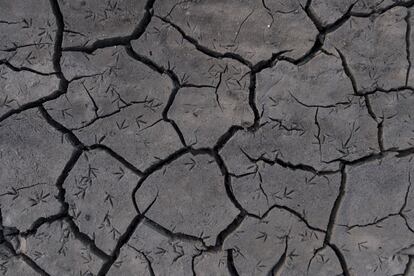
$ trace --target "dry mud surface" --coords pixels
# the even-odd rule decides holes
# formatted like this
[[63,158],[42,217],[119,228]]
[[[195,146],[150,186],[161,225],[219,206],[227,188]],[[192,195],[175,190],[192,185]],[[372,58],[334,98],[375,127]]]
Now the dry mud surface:
[[413,0],[191,0],[84,0],[0,0],[0,275],[14,276],[29,275],[174,275],[240,275],[327,276],[344,275],[379,276],[414,275],[414,179],[412,158],[414,154],[414,75],[411,66],[414,57]]

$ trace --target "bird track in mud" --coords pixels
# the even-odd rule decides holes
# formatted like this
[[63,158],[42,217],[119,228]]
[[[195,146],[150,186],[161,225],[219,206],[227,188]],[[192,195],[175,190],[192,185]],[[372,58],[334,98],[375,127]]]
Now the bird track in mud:
[[235,1],[176,1],[160,0],[134,1],[86,1],[42,0],[36,7],[24,1],[0,2],[1,47],[0,52],[0,272],[4,275],[384,275],[411,275],[414,238],[411,177],[413,123],[411,118],[413,97],[411,11],[414,1]]

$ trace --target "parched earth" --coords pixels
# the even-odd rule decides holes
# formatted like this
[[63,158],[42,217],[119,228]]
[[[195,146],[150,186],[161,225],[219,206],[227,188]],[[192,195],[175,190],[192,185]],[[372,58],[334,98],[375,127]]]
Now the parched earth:
[[414,155],[414,70],[410,70],[414,59],[413,0],[149,0],[36,0],[0,0],[0,275],[14,276],[37,275],[139,275],[196,275],[371,276],[414,275],[414,176],[412,159]]

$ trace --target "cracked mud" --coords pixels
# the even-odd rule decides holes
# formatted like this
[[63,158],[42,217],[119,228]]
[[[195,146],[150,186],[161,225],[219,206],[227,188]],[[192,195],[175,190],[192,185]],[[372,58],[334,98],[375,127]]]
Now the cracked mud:
[[319,276],[414,275],[414,176],[413,172],[414,140],[414,96],[412,12],[414,0],[212,0],[106,0],[64,0],[0,1],[0,275],[16,276],[27,275],[198,275],[205,276],[226,275]]

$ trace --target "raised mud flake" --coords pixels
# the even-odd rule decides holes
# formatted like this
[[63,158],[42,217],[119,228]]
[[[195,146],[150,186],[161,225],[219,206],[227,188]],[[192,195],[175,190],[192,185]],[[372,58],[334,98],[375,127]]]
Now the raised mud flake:
[[27,230],[38,217],[45,217],[59,213],[61,205],[55,197],[58,192],[55,183],[70,157],[71,153],[71,147],[62,136],[44,121],[36,111],[30,111],[11,117],[0,125],[0,158],[2,166],[0,168],[0,196],[4,226],[16,227],[21,231]]
[[334,170],[338,168],[338,164],[334,162],[328,162],[339,158],[350,160],[378,151],[377,124],[369,115],[362,99],[353,95],[352,85],[345,73],[339,57],[320,54],[308,63],[299,67],[283,62],[278,63],[274,68],[262,71],[257,77],[257,105],[261,113],[261,120],[262,126],[256,133],[242,132],[236,133],[223,150],[225,160],[231,160],[229,165],[234,173],[238,174],[246,172],[239,160],[246,160],[237,147],[245,148],[255,159],[263,155],[272,160],[276,155],[288,162],[295,164],[305,164],[311,166],[317,170]]
[[412,118],[414,115],[412,108],[414,101],[414,97],[412,91],[406,90],[402,90],[394,93],[383,93],[379,92],[370,96],[373,110],[382,121],[382,134],[384,146],[385,149],[394,148],[398,148],[402,149],[412,147],[414,140],[413,134],[414,132],[414,124]]
[[349,24],[344,24],[336,31],[327,37],[326,46],[327,50],[334,51],[336,47],[341,51],[345,58],[348,66],[356,82],[357,89],[361,91],[369,91],[379,87],[386,89],[396,87],[403,86],[406,81],[408,63],[406,55],[406,25],[405,18],[408,12],[403,8],[395,8],[385,13],[371,18],[351,18]]
[[181,35],[172,27],[163,23],[160,19],[154,18],[148,27],[148,32],[140,40],[132,42],[134,50],[146,56],[156,63],[166,69],[171,69],[178,78],[179,84],[175,84],[176,89],[180,86],[172,103],[166,115],[175,121],[182,132],[187,144],[194,144],[198,147],[213,146],[218,137],[232,125],[241,125],[248,128],[253,122],[253,115],[248,100],[250,82],[249,73],[247,67],[229,59],[216,59],[200,52],[190,43],[182,39]]
[[27,275],[31,275],[35,273],[33,269],[26,263],[20,258],[16,256],[14,256],[6,246],[2,244],[1,246],[0,244],[0,275],[14,276]]
[[403,249],[414,242],[414,233],[410,231],[405,225],[403,218],[395,216],[379,223],[365,227],[359,227],[349,230],[343,227],[338,227],[333,236],[333,241],[340,249],[347,263],[351,275],[383,276],[388,275],[399,275],[404,273],[408,260],[409,251],[407,252]]
[[[344,225],[350,227],[357,225],[371,224],[390,215],[394,216],[398,216],[408,211],[405,204],[407,194],[410,190],[411,161],[409,157],[403,158],[398,158],[390,156],[385,158],[365,163],[355,167],[351,166],[346,171],[345,194],[341,202],[337,217],[336,225]],[[365,210],[361,213],[359,210]]]
[[[170,78],[159,74],[155,74],[153,70],[142,62],[135,60],[128,55],[123,47],[109,47],[95,51],[93,55],[87,55],[83,53],[75,52],[63,52],[62,61],[62,71],[69,80],[77,77],[98,76],[98,78],[84,78],[80,80],[84,82],[92,97],[96,97],[96,104],[103,109],[113,110],[118,102],[116,99],[121,99],[127,102],[139,99],[146,96],[151,92],[151,96],[161,101],[165,104],[163,100],[168,98],[172,85]],[[85,90],[78,92],[87,95]]]
[[206,85],[222,89],[229,85],[228,89],[242,89],[245,82],[249,80],[248,71],[248,67],[238,61],[235,61],[230,58],[217,58],[199,50],[194,44],[183,38],[182,34],[171,25],[154,16],[149,25],[145,34],[142,38],[131,42],[136,52],[151,59],[159,65],[174,71],[182,84],[189,84]]
[[102,261],[88,249],[87,245],[76,239],[68,224],[64,221],[61,221],[50,224],[46,224],[39,228],[35,235],[28,237],[22,250],[42,268],[51,275],[96,275]]
[[4,65],[0,65],[0,88],[2,92],[0,95],[0,116],[13,109],[17,109],[22,105],[39,99],[50,94],[59,89],[59,79],[54,75],[44,76],[31,72],[24,71],[16,72],[12,70]]
[[158,195],[157,200],[147,214],[148,217],[160,224],[169,230],[203,238],[207,244],[211,245],[215,243],[217,235],[235,218],[238,212],[226,195],[224,179],[219,168],[212,157],[205,155],[200,155],[194,156],[190,154],[186,154],[159,171],[155,172],[146,179],[136,193],[136,200],[141,211]]
[[[125,108],[141,105],[141,110],[153,115],[147,123],[148,125],[161,118],[161,113],[169,97],[172,87],[171,79],[167,75],[155,74],[153,70],[146,65],[128,56],[123,48],[115,47],[97,50],[93,55],[86,55],[76,52],[64,52],[63,56],[62,69],[67,78],[76,80],[71,82],[68,88],[68,97],[60,99],[52,104],[55,108],[57,113],[63,109],[67,109],[81,101],[94,111],[95,116],[73,119],[63,116],[59,118],[66,123],[68,127],[75,128],[80,128],[91,125],[97,117],[103,119]],[[72,110],[71,114],[75,114],[81,110]],[[71,101],[76,101],[73,105]]]
[[[1,214],[0,243],[17,251],[17,256],[4,260],[0,248],[0,275],[7,266],[7,275],[34,274],[67,275],[122,274],[163,275],[409,275],[414,265],[413,193],[411,175],[412,135],[410,110],[412,44],[411,19],[412,0],[304,1],[211,1],[92,1],[44,0],[37,8],[22,1],[6,2],[0,13],[0,29],[3,35],[0,45],[0,113],[6,114],[0,124],[0,164],[0,187]],[[59,97],[43,104],[52,118],[46,122],[30,110],[50,94]],[[142,211],[151,205],[145,216],[137,215],[133,203]],[[76,149],[68,147],[68,137]],[[275,52],[289,50],[278,57]],[[69,135],[60,135],[53,127]],[[272,58],[255,64],[259,59]]]
[[125,231],[129,224],[136,214],[130,195],[138,181],[139,177],[134,174],[115,159],[104,152],[98,150],[84,154],[73,169],[70,175],[63,186],[66,190],[66,200],[69,204],[70,208],[69,212],[74,218],[74,222],[78,226],[80,231],[88,235],[91,239],[95,240],[96,245],[107,253],[111,254],[119,238]]
[[[273,67],[259,73],[257,79],[257,95],[259,107],[265,104],[265,112],[270,112],[271,107],[277,106],[278,102],[277,100],[281,98],[286,98],[293,102],[297,102],[294,97],[309,105],[334,105],[339,102],[346,102],[353,93],[352,84],[345,72],[341,60],[336,52],[330,53],[319,53],[312,59],[303,65],[297,66],[285,61],[280,61]],[[271,101],[270,96],[276,101]]]
[[130,35],[138,24],[143,14],[144,7],[146,1],[141,1],[137,2],[132,0],[122,1],[114,0],[102,2],[98,0],[89,1],[77,0],[73,1],[65,0],[59,0],[62,12],[65,16],[65,22],[67,26],[67,31],[65,32],[64,47],[87,45],[91,44],[100,39],[105,39],[115,37],[121,37]]
[[315,109],[315,123],[317,123],[319,128],[318,140],[323,161],[328,162],[339,159],[352,161],[367,155],[379,152],[381,143],[382,135],[378,127],[377,120],[379,121],[375,114],[373,118],[368,109],[366,104],[366,100],[360,97],[350,97],[349,101],[343,103],[334,107],[328,108]]
[[214,65],[210,72],[211,76],[218,76],[219,79],[215,87],[203,88],[184,88],[180,89],[170,110],[169,116],[176,121],[188,144],[193,144],[197,147],[213,147],[220,136],[229,128],[234,125],[246,127],[253,125],[253,114],[248,102],[248,97],[249,81],[248,77],[243,78],[244,72],[239,70],[232,61],[220,64]]
[[[243,175],[254,171],[255,165],[249,160],[249,156],[254,159],[261,158],[261,157],[272,161],[278,158],[293,165],[298,165],[302,164],[312,166],[316,170],[338,170],[338,163],[334,162],[330,164],[324,163],[319,163],[320,155],[316,141],[312,143],[305,144],[300,134],[288,131],[279,127],[279,123],[267,124],[261,127],[255,132],[245,130],[241,130],[234,134],[221,150],[220,153],[224,160],[228,168],[229,172],[237,176]],[[306,154],[311,151],[312,157]],[[308,144],[313,145],[309,150]],[[310,131],[310,137],[314,137]],[[313,122],[309,122],[310,127]],[[306,112],[306,109],[301,110]],[[303,124],[300,126],[303,128]]]
[[93,77],[74,81],[70,83],[65,94],[54,101],[48,102],[44,104],[50,114],[60,122],[69,128],[78,128],[91,123],[102,113],[103,106],[100,107],[96,105],[97,101],[101,104],[99,94],[95,95],[93,93],[95,86],[99,84],[100,76]]
[[[262,121],[270,124],[272,128],[280,133],[275,142],[276,149],[280,150],[282,154],[296,163],[300,161],[292,158],[295,152],[299,149],[308,153],[306,159],[314,158],[305,162],[314,166],[321,166],[321,162],[333,160],[339,158],[350,160],[369,154],[378,150],[378,139],[376,138],[377,124],[370,116],[361,98],[353,95],[354,93],[351,80],[347,76],[341,60],[338,55],[320,54],[307,63],[298,67],[282,62],[271,69],[263,71],[258,77],[258,89],[257,94],[258,104],[263,110]],[[284,151],[285,147],[292,151]]]
[[132,109],[128,112],[124,111],[114,117],[98,122],[92,126],[75,132],[90,144],[97,143],[108,146],[138,168],[144,170],[154,163],[171,154],[182,146],[178,136],[173,127],[169,124],[163,121],[158,122],[148,128],[140,127],[139,120],[145,120],[145,118],[141,118],[141,110]]
[[232,251],[235,269],[242,274],[249,275],[268,275],[272,272],[277,275],[306,275],[308,260],[312,257],[314,250],[320,246],[324,236],[307,228],[303,222],[299,222],[297,218],[284,210],[274,209],[266,217],[261,220],[249,217],[225,240],[224,247],[228,250]]
[[184,1],[180,4],[175,1],[160,1],[155,4],[156,15],[163,16],[169,15],[169,19],[180,27],[189,35],[198,40],[200,44],[221,52],[234,52],[254,62],[269,58],[273,52],[277,52],[285,50],[292,50],[287,56],[297,58],[305,54],[313,46],[317,31],[311,21],[300,6],[298,1],[266,1],[264,6],[262,0],[246,1],[214,1]]
[[130,240],[121,250],[120,254],[117,260],[108,272],[108,276],[123,275],[133,275],[137,274],[142,275],[192,275],[192,258],[199,253],[198,249],[202,246],[199,242],[184,241],[165,236],[156,229],[144,221],[138,226]]
[[[49,106],[58,118],[69,127],[87,144],[99,143],[108,146],[139,168],[143,170],[150,166],[157,159],[164,158],[182,146],[181,142],[177,133],[171,125],[162,120],[165,107],[172,92],[172,84],[168,76],[156,73],[142,63],[127,56],[123,49],[112,48],[103,50],[99,50],[89,60],[80,53],[64,53],[65,61],[62,69],[69,75],[74,74],[88,75],[101,74],[92,78],[82,79],[70,84],[68,92],[72,97],[67,99],[63,97]],[[85,102],[87,106],[88,112],[85,111]]]
[[[320,162],[322,158],[318,141],[318,129],[314,119],[316,110],[302,105],[293,98],[295,97],[302,101],[306,101],[306,98],[302,99],[303,96],[309,97],[310,94],[314,94],[314,102],[320,100],[331,103],[336,102],[338,97],[342,98],[346,98],[348,83],[344,81],[342,82],[344,89],[336,89],[343,93],[334,93],[329,86],[317,87],[318,84],[326,84],[326,80],[318,82],[318,73],[313,68],[312,63],[299,67],[283,62],[281,62],[271,69],[265,70],[258,75],[257,80],[257,104],[262,112],[261,122],[268,122],[261,130],[264,139],[271,148],[260,149],[262,150],[256,154],[258,155],[268,152],[269,154],[279,152],[280,156],[293,163],[306,163],[318,168],[329,166]],[[318,66],[318,60],[323,62],[326,58],[322,56],[315,62]],[[317,94],[309,92],[314,90]],[[329,99],[329,95],[335,99]]]
[[321,229],[326,229],[331,209],[335,200],[339,186],[340,178],[338,174],[328,175],[318,175],[309,171],[295,170],[291,168],[285,168],[278,164],[270,165],[260,162],[250,164],[246,172],[248,175],[233,178],[232,185],[235,196],[246,210],[259,216],[264,215],[269,208],[274,205],[284,206],[293,210],[305,219],[314,227]]

